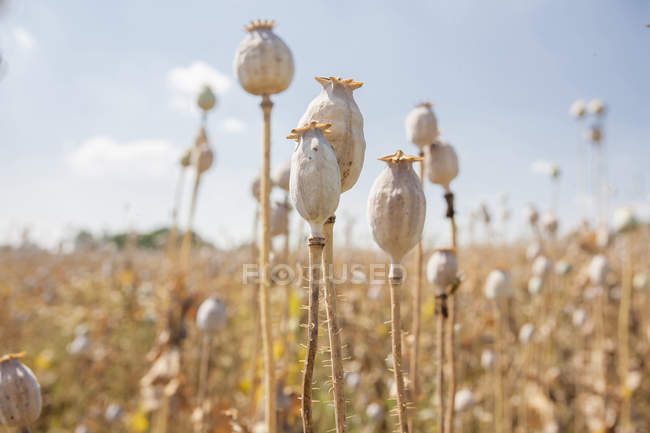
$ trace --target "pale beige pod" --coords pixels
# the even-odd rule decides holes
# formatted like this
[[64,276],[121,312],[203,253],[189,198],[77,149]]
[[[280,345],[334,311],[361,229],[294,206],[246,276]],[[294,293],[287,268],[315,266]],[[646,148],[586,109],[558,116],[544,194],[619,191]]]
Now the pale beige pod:
[[546,232],[551,235],[555,235],[559,227],[559,223],[557,218],[554,213],[548,212],[543,215],[541,223]]
[[193,163],[196,168],[197,172],[201,174],[208,170],[212,166],[214,159],[214,154],[209,145],[208,144],[204,144],[195,149],[194,147],[193,154]]
[[192,162],[192,151],[193,147],[189,147],[183,154],[180,160],[180,163],[182,167],[186,168],[190,166]]
[[539,213],[537,209],[534,205],[530,204],[528,204],[524,209],[524,214],[526,218],[532,226],[536,226],[539,220]]
[[251,191],[252,195],[256,200],[256,201],[260,202],[261,181],[259,176],[256,176],[251,185]]
[[607,257],[601,254],[597,254],[599,255],[594,256],[589,264],[588,273],[591,283],[597,286],[602,286],[605,284],[607,276],[611,268]]
[[290,208],[288,203],[280,202],[274,202],[271,207],[270,228],[270,235],[272,238],[278,236],[283,235],[287,233],[289,220],[289,212]]
[[458,263],[455,249],[447,248],[441,248],[434,251],[427,264],[427,277],[430,284],[437,288],[439,292],[443,292],[445,288],[455,283],[457,279],[458,269]]
[[306,111],[300,119],[298,127],[313,121],[332,123],[331,132],[327,137],[335,151],[341,174],[341,193],[351,189],[357,181],[363,166],[366,144],[363,129],[363,117],[353,97],[353,92],[364,84],[350,79],[344,79],[333,77],[314,77],[323,87],[320,94],[311,101]]
[[492,299],[508,297],[512,296],[512,283],[509,275],[505,270],[497,269],[490,272],[487,279],[484,288],[484,293],[488,299]]
[[217,101],[216,96],[210,87],[206,85],[204,86],[197,99],[197,104],[202,110],[206,112],[210,110],[215,107]]
[[322,229],[325,222],[335,212],[339,202],[341,191],[340,173],[334,150],[324,134],[329,133],[330,124],[319,124],[315,120],[307,125],[300,128],[293,129],[287,138],[296,140],[298,143],[291,158],[290,181],[290,196],[298,213],[309,223],[311,231],[311,237],[323,237]]
[[426,206],[426,201],[422,186],[418,176],[413,169],[412,165],[414,161],[421,161],[422,158],[405,155],[403,151],[399,150],[394,154],[379,159],[387,163],[387,167],[383,170],[375,181],[371,189],[368,201],[367,210],[369,221],[373,236],[380,248],[390,255],[394,264],[400,263],[404,255],[416,245],[421,238],[425,218]]
[[439,133],[437,120],[432,108],[432,103],[428,102],[424,102],[416,106],[407,116],[405,120],[405,127],[408,140],[421,148],[432,144],[437,140]]
[[256,95],[267,95],[279,93],[287,89],[291,83],[294,73],[294,63],[292,53],[288,47],[273,31],[274,21],[259,20],[250,23],[245,29],[248,33],[237,49],[234,61],[234,72],[243,88],[249,93]]
[[459,164],[457,155],[453,147],[449,144],[439,139],[434,143],[424,147],[424,159],[425,171],[428,178],[432,183],[441,185],[446,191],[450,190],[449,186],[451,182],[459,174]]
[[290,177],[291,165],[291,161],[289,161],[276,169],[272,174],[271,178],[273,185],[278,187],[285,191],[289,191]]
[[5,426],[24,428],[30,425],[36,421],[40,415],[42,407],[42,400],[40,386],[36,378],[30,369],[19,361],[23,354],[11,354],[0,358],[0,420]]

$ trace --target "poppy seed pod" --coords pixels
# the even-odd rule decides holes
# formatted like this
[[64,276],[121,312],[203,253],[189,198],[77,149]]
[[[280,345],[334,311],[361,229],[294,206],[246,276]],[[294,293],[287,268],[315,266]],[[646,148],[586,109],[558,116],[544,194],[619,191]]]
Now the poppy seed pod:
[[579,119],[583,118],[586,112],[586,104],[584,100],[580,99],[578,99],[572,104],[570,108],[569,113],[573,118]]
[[253,181],[251,185],[251,191],[252,195],[258,202],[260,201],[260,197],[261,181],[259,176],[257,176]]
[[460,390],[455,394],[454,403],[454,410],[457,412],[463,412],[473,406],[476,402],[473,394],[471,390],[465,388]]
[[606,110],[606,107],[603,101],[597,98],[593,98],[587,105],[587,110],[590,114],[599,115],[604,115]]
[[497,269],[492,271],[491,271],[486,280],[484,288],[485,296],[489,299],[503,298],[512,296],[512,289],[510,275],[504,270]]
[[210,297],[203,302],[198,309],[196,317],[197,326],[204,332],[210,334],[214,334],[222,330],[226,324],[227,316],[227,310],[225,304],[218,297]]
[[597,126],[592,126],[587,132],[587,138],[594,143],[599,143],[602,141],[603,135],[602,129],[600,127],[596,125]]
[[589,265],[588,272],[589,278],[592,284],[599,286],[605,285],[607,275],[610,270],[610,266],[607,257],[601,254],[599,254],[593,257]]
[[201,110],[206,112],[214,108],[216,104],[217,100],[216,101],[216,96],[210,87],[211,86],[204,86],[197,99],[197,104]]
[[414,247],[421,238],[425,218],[426,206],[426,200],[421,183],[412,166],[414,161],[421,161],[422,158],[406,155],[399,149],[395,154],[380,158],[388,164],[375,181],[371,189],[368,201],[367,210],[369,221],[373,236],[380,248],[390,255],[393,263],[399,263],[405,254]]
[[556,235],[559,225],[557,218],[554,213],[548,212],[543,215],[542,220],[542,225],[545,231],[550,235]]
[[532,226],[536,226],[539,220],[539,215],[538,211],[534,205],[530,204],[528,204],[524,209],[524,214],[526,218]]
[[485,370],[489,369],[494,365],[496,358],[496,357],[495,353],[491,350],[484,350],[481,355],[481,365]]
[[190,166],[192,162],[192,151],[193,147],[189,147],[183,154],[180,160],[180,163],[182,167],[186,168]]
[[36,421],[40,415],[42,407],[42,400],[40,386],[32,371],[18,360],[23,354],[11,354],[0,358],[0,420],[5,426],[24,428],[30,425]]
[[458,268],[458,264],[455,250],[446,248],[444,249],[437,249],[430,258],[427,265],[427,276],[430,283],[442,291],[444,288],[454,284],[457,279]]
[[291,161],[289,161],[281,166],[277,168],[274,172],[271,177],[272,183],[283,190],[288,192],[289,190],[290,181]]
[[193,159],[193,164],[199,174],[201,174],[208,170],[212,166],[214,159],[214,154],[207,142],[199,146],[194,148],[192,153]]
[[453,147],[440,139],[432,144],[424,147],[424,161],[425,171],[429,180],[433,183],[441,185],[448,192],[451,181],[459,174],[459,164],[457,155]]
[[542,250],[541,245],[537,242],[532,242],[526,249],[526,257],[529,261],[533,261],[538,257],[539,257],[542,252]]
[[543,289],[544,281],[542,277],[535,275],[529,279],[527,289],[528,287],[528,292],[532,295],[536,295],[540,293]]
[[436,117],[432,109],[432,104],[429,102],[424,102],[416,106],[407,116],[405,120],[405,127],[408,140],[412,142],[420,148],[430,145],[435,142],[439,134],[438,126]]
[[340,173],[334,150],[324,134],[329,132],[330,124],[319,124],[314,120],[306,126],[292,130],[287,138],[294,139],[298,142],[291,159],[290,180],[290,196],[298,213],[309,223],[311,231],[311,237],[323,237],[322,227],[325,222],[337,209],[341,192]]
[[545,277],[552,269],[552,264],[550,260],[546,257],[541,255],[535,259],[533,263],[532,268],[533,275],[537,276],[541,278]]
[[251,23],[245,28],[248,33],[237,49],[234,61],[234,72],[244,90],[254,95],[274,94],[282,92],[288,88],[294,75],[294,63],[292,53],[286,44],[273,32],[274,21],[259,20]]
[[344,79],[333,77],[314,77],[323,87],[320,94],[311,101],[306,111],[300,119],[298,126],[303,126],[312,121],[332,123],[327,139],[334,149],[340,170],[342,193],[352,188],[357,181],[363,166],[366,144],[363,131],[363,117],[353,97],[353,91],[362,86],[363,82],[356,82],[351,79]]
[[615,211],[613,219],[613,223],[614,229],[616,233],[623,233],[631,231],[635,229],[638,225],[638,221],[635,214],[633,209],[629,207],[622,207]]
[[290,209],[288,204],[283,202],[274,202],[271,207],[270,228],[270,235],[272,238],[287,233],[288,229],[289,215],[289,211]]
[[519,336],[519,340],[522,344],[526,344],[530,341],[533,336],[534,332],[535,334],[535,329],[534,325],[530,323],[525,323],[520,329]]

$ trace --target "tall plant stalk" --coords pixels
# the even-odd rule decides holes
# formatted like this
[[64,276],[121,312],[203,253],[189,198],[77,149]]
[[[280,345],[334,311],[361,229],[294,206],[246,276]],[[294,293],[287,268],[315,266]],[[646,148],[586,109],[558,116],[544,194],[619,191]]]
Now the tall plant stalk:
[[392,342],[393,369],[397,392],[398,416],[401,433],[408,433],[407,404],[404,386],[402,367],[401,330],[400,305],[399,296],[397,292],[402,283],[403,276],[401,267],[397,264],[391,264],[390,268],[389,277],[391,308]]
[[263,111],[264,127],[262,153],[263,159],[260,188],[261,218],[262,224],[262,239],[260,247],[260,305],[264,362],[265,404],[265,419],[268,433],[276,433],[276,400],[274,359],[272,343],[269,288],[270,290],[269,259],[271,242],[270,231],[270,121],[273,104],[268,94],[264,94],[260,105]]
[[332,382],[334,398],[335,420],[337,433],[344,433],[347,431],[346,422],[346,415],[344,388],[344,372],[342,358],[342,349],[340,339],[340,331],[338,323],[337,308],[336,304],[337,300],[337,295],[334,283],[333,244],[333,230],[335,222],[335,216],[331,216],[324,225],[323,230],[325,238],[325,244],[323,260],[323,267],[325,271],[325,298],[332,370]]
[[312,396],[313,374],[316,353],[318,348],[318,321],[320,285],[322,274],[323,249],[325,245],[325,239],[320,237],[310,237],[308,241],[309,253],[309,269],[310,273],[309,284],[308,331],[308,340],[307,351],[304,363],[304,370],[302,386],[302,404],[301,411],[304,433],[313,433],[312,404]]
[[[448,309],[449,315],[447,319],[447,343],[449,379],[447,393],[448,398],[447,405],[447,413],[445,419],[445,433],[453,433],[454,429],[454,421],[455,409],[454,405],[456,389],[455,364],[455,293],[457,286],[456,284],[450,292],[448,298]],[[444,196],[447,203],[447,211],[446,216],[450,221],[451,247],[455,250],[457,249],[455,213],[454,206],[454,197],[453,193],[449,191]]]
[[444,294],[443,296],[439,298],[439,304],[436,313],[437,316],[436,329],[436,405],[438,409],[438,427],[437,431],[440,433],[444,433],[444,420],[445,416],[444,403],[444,375],[443,371],[444,361],[444,335],[446,307]]
[[190,211],[188,219],[188,224],[183,238],[180,255],[181,270],[186,273],[190,263],[191,247],[193,228],[193,224],[200,183],[201,174],[197,171],[193,188]]
[[[410,357],[410,381],[412,388],[412,397],[413,411],[417,410],[417,404],[419,397],[419,379],[418,368],[419,348],[421,324],[422,278],[423,254],[422,241],[420,240],[417,245],[416,254],[416,279],[415,292],[412,301],[412,334],[413,338]],[[419,175],[421,184],[424,184],[424,161],[419,161]],[[414,412],[409,419],[409,430],[415,432],[416,416]],[[419,156],[424,158],[424,153],[422,150]]]
[[622,267],[622,294],[619,306],[618,323],[618,371],[620,380],[621,396],[622,400],[621,405],[621,425],[623,433],[632,432],[631,411],[631,392],[628,388],[629,350],[629,327],[632,292],[632,257],[631,245],[629,241],[629,235],[624,235],[624,257]]
[[169,261],[175,262],[177,258],[177,247],[178,225],[178,216],[181,203],[183,189],[186,169],[186,166],[181,166],[181,168],[177,182],[174,198],[174,207],[172,211],[172,225],[169,233],[167,249],[167,253]]

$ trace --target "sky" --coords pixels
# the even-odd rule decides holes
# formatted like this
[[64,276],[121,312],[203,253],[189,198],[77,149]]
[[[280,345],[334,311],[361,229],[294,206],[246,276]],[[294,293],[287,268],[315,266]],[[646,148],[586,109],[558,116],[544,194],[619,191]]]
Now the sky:
[[[506,230],[512,236],[526,232],[520,210],[530,201],[544,211],[552,208],[551,178],[538,170],[547,162],[557,163],[562,170],[557,211],[564,230],[576,224],[581,214],[578,196],[593,149],[581,139],[580,124],[568,115],[569,105],[578,98],[602,98],[607,104],[604,151],[610,192],[609,213],[619,206],[632,204],[643,218],[649,218],[650,102],[650,1],[613,2],[608,0],[540,0],[376,2],[207,1],[133,0],[90,2],[83,0],[5,0],[0,17],[0,176],[0,243],[16,243],[26,227],[35,241],[47,247],[83,228],[98,233],[127,229],[146,230],[168,225],[179,171],[178,158],[194,140],[200,122],[194,96],[206,81],[218,92],[218,106],[208,117],[208,132],[217,160],[202,182],[196,216],[196,231],[223,248],[250,239],[255,203],[249,190],[261,164],[261,112],[258,98],[244,92],[231,69],[236,47],[245,35],[244,26],[250,19],[267,18],[277,20],[276,32],[293,51],[296,72],[290,88],[272,98],[272,163],[275,168],[289,160],[295,144],[285,138],[321,87],[312,77],[337,75],[366,83],[354,95],[365,119],[366,159],[358,184],[340,198],[338,231],[354,219],[355,243],[371,241],[365,212],[368,193],[384,164],[376,159],[400,149],[412,154],[418,151],[405,137],[404,118],[417,102],[432,100],[443,136],[455,147],[460,159],[460,176],[453,182],[463,240],[467,239],[469,214],[483,201],[491,208],[497,224],[504,195],[512,214]],[[425,187],[428,202],[425,237],[443,242],[446,229],[441,188],[430,184]],[[184,225],[188,211],[183,210],[180,217]],[[184,210],[191,195],[186,191]]]

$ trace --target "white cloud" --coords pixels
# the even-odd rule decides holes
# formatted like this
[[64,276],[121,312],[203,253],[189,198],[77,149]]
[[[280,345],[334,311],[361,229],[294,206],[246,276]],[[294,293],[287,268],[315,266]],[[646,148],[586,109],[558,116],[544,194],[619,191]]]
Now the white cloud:
[[196,99],[203,86],[207,85],[211,86],[213,91],[218,94],[224,93],[229,90],[232,84],[231,80],[228,76],[213,68],[204,61],[196,61],[185,67],[176,67],[170,70],[167,74],[167,82],[168,86],[172,91],[172,107],[182,112],[195,114],[197,112]]
[[78,148],[66,155],[65,160],[70,167],[80,174],[88,176],[100,176],[122,178],[140,178],[144,177],[155,178],[165,177],[178,161],[179,151],[170,142],[160,139],[144,139],[125,142],[119,142],[109,137],[100,136],[91,138],[81,143]]
[[35,40],[31,33],[25,29],[21,27],[16,27],[13,31],[13,35],[16,43],[20,48],[26,51],[29,51],[33,49],[35,45]]
[[241,120],[237,118],[233,117],[225,117],[220,123],[218,129],[223,132],[233,134],[237,134],[243,132],[246,126],[246,124]]

